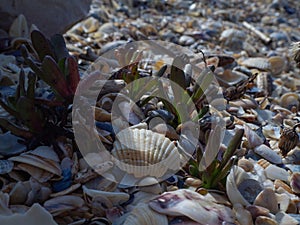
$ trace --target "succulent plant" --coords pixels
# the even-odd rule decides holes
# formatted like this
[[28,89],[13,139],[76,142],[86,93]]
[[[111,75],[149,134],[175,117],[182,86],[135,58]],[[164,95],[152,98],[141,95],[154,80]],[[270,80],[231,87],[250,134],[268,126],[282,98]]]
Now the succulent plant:
[[[192,176],[200,178],[202,181],[202,187],[207,188],[215,188],[223,182],[225,182],[227,176],[232,166],[237,162],[237,158],[235,155],[236,150],[239,146],[241,142],[244,133],[244,129],[238,129],[235,134],[231,140],[225,152],[224,152],[221,161],[215,158],[210,165],[209,165],[202,171],[201,160],[203,156],[202,152],[198,149],[196,159],[191,159],[189,167],[189,171]],[[219,151],[219,149],[207,149],[204,151],[213,151],[211,152]]]
[[[25,63],[31,68],[33,72],[29,71],[27,89],[25,83],[25,74],[22,68],[19,75],[19,82],[15,94],[4,99],[0,100],[0,105],[15,118],[17,123],[14,123],[5,118],[0,118],[0,126],[16,135],[36,142],[40,141],[35,139],[48,140],[51,142],[51,137],[65,132],[65,128],[68,112],[68,108],[72,103],[75,92],[80,79],[77,62],[75,58],[69,54],[64,40],[61,35],[55,35],[49,40],[39,31],[36,30],[31,33],[31,42],[26,46],[22,44],[21,50]],[[38,80],[39,79],[49,85],[50,92],[55,95],[51,98],[43,98],[37,97],[36,89]]]

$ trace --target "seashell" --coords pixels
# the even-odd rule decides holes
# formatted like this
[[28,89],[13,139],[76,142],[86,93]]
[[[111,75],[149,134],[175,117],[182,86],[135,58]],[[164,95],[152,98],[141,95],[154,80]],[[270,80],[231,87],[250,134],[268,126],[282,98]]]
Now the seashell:
[[252,58],[248,58],[242,61],[240,64],[249,68],[254,68],[265,71],[269,71],[271,69],[271,65],[268,59],[266,58],[258,57],[254,57]]
[[287,191],[287,192],[292,194],[293,193],[292,190],[289,185],[288,186],[285,182],[281,181],[283,180],[275,179],[274,184],[275,189],[277,189],[281,187],[282,188]]
[[251,213],[247,210],[240,204],[235,204],[233,207],[235,214],[236,218],[240,224],[247,225],[253,225],[253,221]]
[[254,167],[253,163],[249,160],[244,158],[242,158],[238,160],[238,166],[242,168],[242,170],[243,168],[245,172],[249,172],[253,171]]
[[254,220],[259,216],[270,216],[270,211],[266,208],[260,206],[254,205],[250,205],[245,208],[251,213],[252,217]]
[[9,30],[9,35],[12,37],[28,37],[29,35],[29,31],[26,18],[25,17],[23,14],[20,14],[14,21],[11,26]]
[[177,171],[180,167],[180,155],[177,148],[175,146],[169,139],[160,134],[153,132],[149,130],[139,129],[124,129],[116,135],[116,140],[114,143],[114,147],[111,153],[116,159],[115,163],[121,170],[133,175],[138,178],[140,177],[149,176],[157,178],[160,178],[166,174],[170,170]]
[[9,160],[10,160],[27,164],[31,165],[35,167],[40,168],[56,175],[60,176],[61,174],[61,169],[59,163],[53,161],[47,160],[49,161],[44,160],[37,156],[32,155],[29,153],[23,153],[21,155],[9,158]]
[[298,148],[291,150],[283,160],[283,163],[286,164],[299,164],[300,162],[300,149],[296,149]]
[[227,175],[226,186],[226,192],[231,203],[234,204],[240,204],[244,206],[247,206],[251,204],[254,200],[258,194],[262,191],[263,187],[259,182],[255,180],[250,178],[250,175],[245,172],[242,168],[237,166],[233,166],[228,176]]
[[0,160],[0,174],[5,174],[10,172],[13,168],[14,167],[14,163],[12,161],[8,160]]
[[80,183],[76,183],[78,184],[75,184],[64,190],[56,193],[53,193],[49,196],[52,198],[56,198],[55,197],[67,195],[73,192],[79,188],[80,186],[81,188],[81,184]]
[[86,20],[82,21],[81,26],[82,24],[82,29],[85,33],[89,33],[94,32],[99,28],[99,24],[100,25],[98,20],[92,17],[87,18]]
[[3,134],[0,134],[0,144],[1,142],[0,149],[0,156],[10,156],[22,153],[23,152],[26,150],[26,146],[19,143],[19,142],[17,141],[21,139],[12,134],[10,133],[12,132],[7,132]]
[[26,201],[29,193],[31,189],[30,182],[28,181],[23,182],[19,181],[19,182],[15,184],[13,188],[10,192],[9,194],[10,198],[10,204],[24,204]]
[[44,204],[44,208],[54,216],[56,216],[65,212],[69,212],[76,209],[81,208],[82,208],[84,204],[84,200],[80,197],[72,195],[63,195],[65,196],[60,196],[47,200]]
[[300,192],[300,174],[299,172],[295,172],[291,175],[290,182],[290,187],[291,187],[293,192],[299,194]]
[[276,199],[279,207],[279,211],[281,211],[286,212],[289,206],[291,201],[289,196],[287,194],[283,193],[280,194],[276,193]]
[[266,138],[270,138],[278,140],[280,137],[280,128],[278,126],[274,126],[270,124],[267,125],[262,128],[262,131],[263,133]]
[[137,183],[137,185],[141,191],[156,194],[161,194],[162,192],[162,188],[156,179],[152,177],[145,177]]
[[276,76],[280,74],[285,70],[287,62],[286,61],[283,57],[279,56],[273,56],[272,58],[271,56],[268,60],[270,64],[270,68],[272,75],[275,75]]
[[254,148],[254,152],[272,163],[277,164],[281,164],[282,162],[282,158],[277,153],[267,146],[263,144]]
[[267,178],[272,179],[270,180],[275,180],[277,179],[288,182],[290,176],[288,172],[284,169],[272,164],[268,166],[267,166],[264,171]]
[[297,109],[299,106],[299,98],[298,94],[297,94],[293,92],[288,92],[290,93],[286,93],[281,96],[279,102],[281,106],[287,109],[292,110],[290,109],[294,106],[296,106]]
[[28,173],[34,178],[37,180],[38,180],[43,183],[46,182],[53,177],[53,173],[47,171],[24,163],[21,163],[17,165],[18,168]]
[[257,133],[250,128],[247,124],[244,124],[244,130],[246,138],[248,141],[248,146],[251,150],[252,149],[263,144],[264,141],[259,137]]
[[278,204],[274,190],[273,190],[270,188],[265,188],[264,190],[259,193],[255,199],[254,203],[252,204],[256,205],[261,206],[270,210],[270,212],[275,214],[276,213],[279,211]]
[[50,213],[37,203],[35,203],[24,214],[17,213],[7,216],[0,214],[0,218],[1,224],[6,225],[21,224],[40,225],[40,224],[47,225],[57,225],[52,216]]
[[239,83],[248,79],[248,76],[242,73],[237,71],[234,71],[227,69],[221,74],[217,74],[216,77],[220,84],[221,85],[225,87],[228,87],[239,84]]
[[185,185],[193,187],[200,187],[203,182],[199,179],[190,177],[188,177],[185,181]]
[[278,225],[278,224],[274,219],[264,216],[261,216],[257,217],[255,221],[255,225]]
[[149,201],[149,205],[152,209],[162,214],[165,214],[171,216],[186,216],[195,221],[202,224],[220,224],[224,221],[234,223],[234,217],[233,213],[230,208],[223,205],[217,204],[213,202],[208,200],[202,195],[192,191],[188,189],[181,189],[174,191],[170,192],[166,192],[159,196]]
[[168,222],[167,216],[156,212],[149,207],[148,204],[143,203],[139,203],[129,214],[125,221],[124,221],[123,225],[150,225],[157,224],[162,225],[166,225],[170,224]]
[[129,194],[121,192],[110,192],[97,190],[89,189],[84,185],[82,187],[84,193],[89,196],[93,198],[98,197],[96,196],[101,196],[107,198],[113,205],[117,205],[127,201],[129,200],[130,196]]
[[297,220],[294,218],[290,216],[290,215],[280,211],[281,212],[279,212],[275,215],[275,219],[278,223],[280,225],[295,225],[299,224],[298,220]]
[[[168,138],[172,140],[179,140],[179,135],[177,134],[175,129],[171,126],[167,124],[164,124],[160,123],[162,124],[158,124],[152,128],[150,129],[154,132],[156,132],[164,135]],[[149,125],[150,127],[150,124]]]

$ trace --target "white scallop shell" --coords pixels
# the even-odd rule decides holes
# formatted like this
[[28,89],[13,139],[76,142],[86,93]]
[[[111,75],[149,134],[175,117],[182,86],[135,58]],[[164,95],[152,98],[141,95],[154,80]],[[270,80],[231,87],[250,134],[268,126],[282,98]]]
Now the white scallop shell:
[[180,155],[176,146],[167,138],[164,135],[147,130],[143,129],[125,129],[117,134],[116,139],[114,143],[114,147],[111,153],[116,158],[115,163],[121,170],[133,175],[137,178],[148,176],[159,178],[163,176],[170,170],[176,171],[180,169]]

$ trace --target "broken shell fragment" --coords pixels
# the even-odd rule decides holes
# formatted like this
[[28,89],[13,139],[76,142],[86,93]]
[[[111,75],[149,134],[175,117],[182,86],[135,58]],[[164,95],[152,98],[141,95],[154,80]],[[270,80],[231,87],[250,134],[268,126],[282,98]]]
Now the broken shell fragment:
[[300,192],[300,173],[298,172],[294,172],[291,177],[290,181],[290,185],[292,189],[293,192],[299,194]]
[[241,167],[237,166],[233,166],[228,176],[227,175],[226,186],[226,192],[231,203],[234,204],[240,204],[244,206],[248,206],[253,202],[257,195],[261,192],[263,188],[261,184],[257,181],[253,179],[251,179],[250,175],[245,172]]
[[0,218],[1,224],[6,225],[20,224],[41,225],[39,224],[48,225],[57,225],[50,213],[42,207],[37,203],[36,203],[25,213],[23,214],[17,213],[7,216],[0,215]]
[[253,204],[256,205],[261,206],[270,210],[270,212],[275,214],[279,211],[278,204],[275,193],[271,188],[266,188],[258,194]]
[[151,209],[148,205],[149,204],[142,203],[140,203],[131,211],[123,224],[124,225],[151,225],[155,224],[164,225],[168,225],[168,221],[167,216],[159,213]]
[[272,163],[277,164],[281,164],[282,162],[282,158],[277,153],[267,146],[263,144],[259,146],[257,146],[254,150],[255,154],[256,153],[265,159]]
[[149,205],[152,209],[160,213],[165,214],[171,216],[186,216],[199,223],[204,224],[220,224],[224,221],[231,223],[235,222],[234,221],[234,216],[232,210],[224,205],[218,204],[208,200],[202,195],[192,191],[188,189],[181,189],[174,191],[170,192],[166,192],[159,196],[149,201]]

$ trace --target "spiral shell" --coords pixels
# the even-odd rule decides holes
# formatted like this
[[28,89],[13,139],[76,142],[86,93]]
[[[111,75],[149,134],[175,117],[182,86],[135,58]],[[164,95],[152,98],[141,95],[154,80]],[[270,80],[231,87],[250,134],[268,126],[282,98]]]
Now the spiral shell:
[[158,133],[153,132],[149,130],[141,129],[125,129],[117,134],[116,140],[114,143],[114,147],[111,153],[117,159],[115,163],[121,170],[133,175],[137,178],[149,176],[160,178],[166,174],[168,170],[177,171],[180,167],[180,156],[179,152],[177,148],[169,139]]

